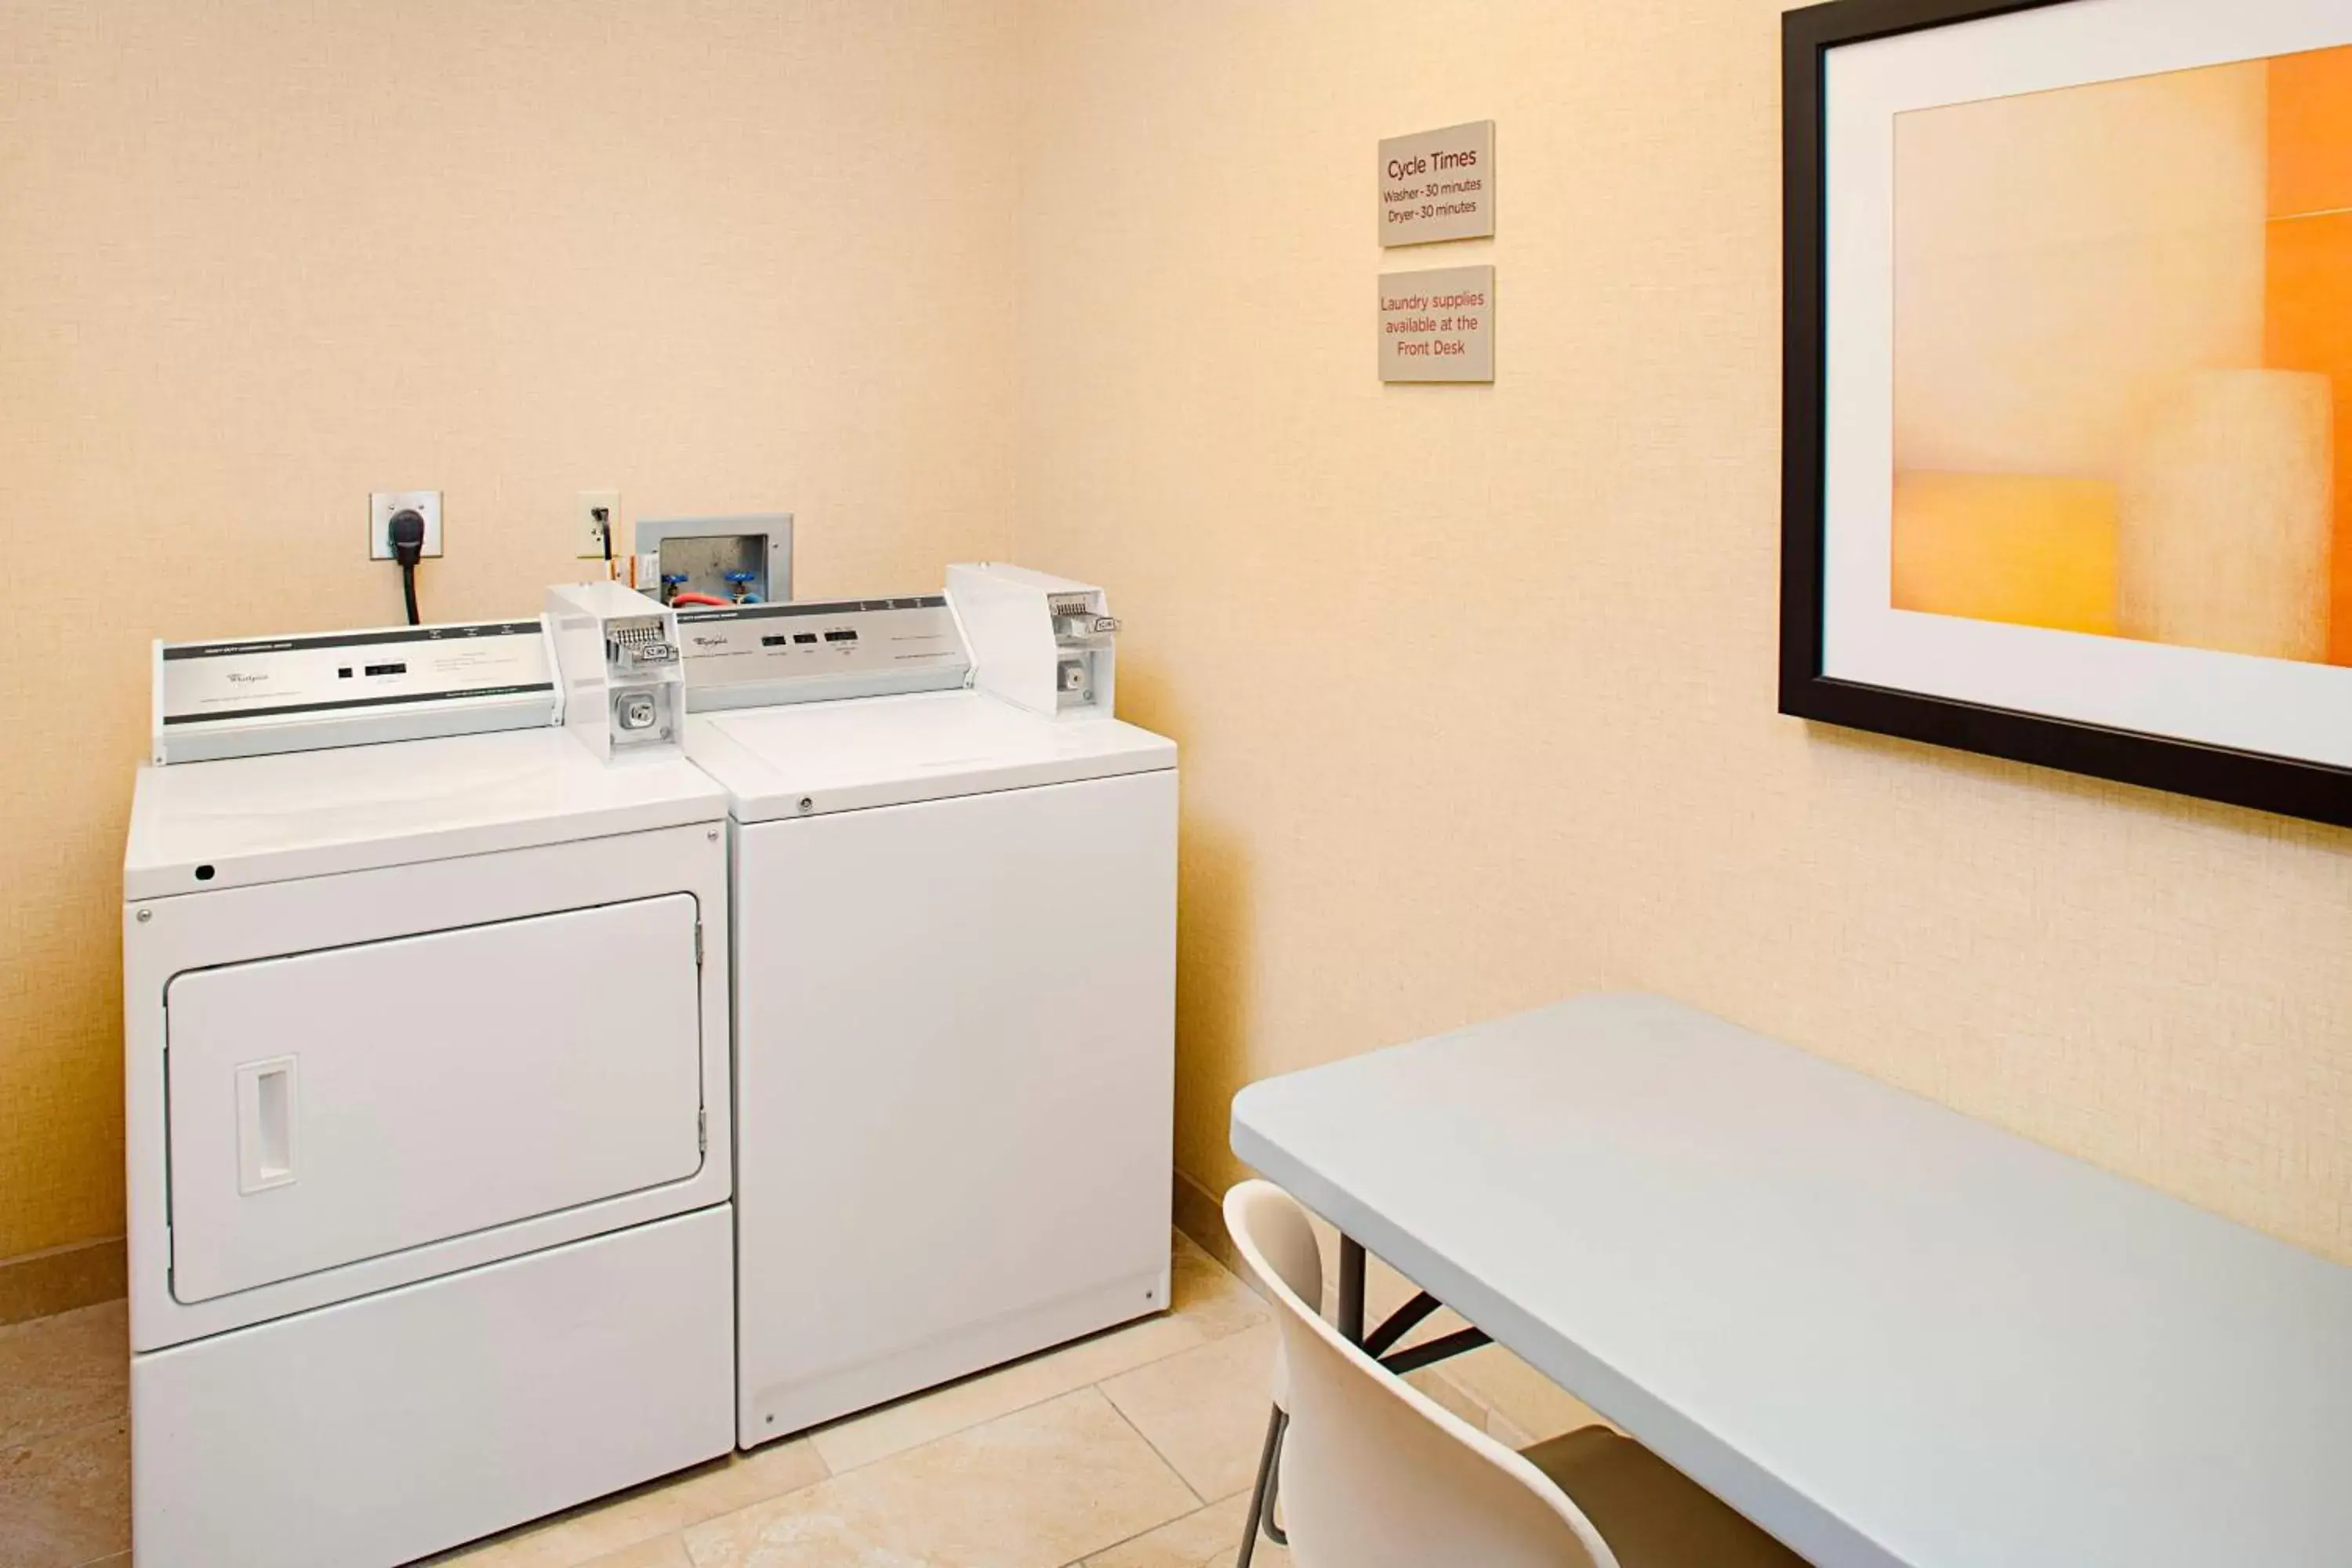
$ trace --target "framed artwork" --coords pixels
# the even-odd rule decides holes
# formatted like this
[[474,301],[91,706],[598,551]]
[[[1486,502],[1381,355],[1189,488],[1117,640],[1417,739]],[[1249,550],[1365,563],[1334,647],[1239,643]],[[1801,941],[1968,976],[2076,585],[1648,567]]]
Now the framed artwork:
[[1784,15],[1786,309],[1780,709],[1786,713],[2336,824],[2352,825],[2352,3],[2328,0],[1841,0]]

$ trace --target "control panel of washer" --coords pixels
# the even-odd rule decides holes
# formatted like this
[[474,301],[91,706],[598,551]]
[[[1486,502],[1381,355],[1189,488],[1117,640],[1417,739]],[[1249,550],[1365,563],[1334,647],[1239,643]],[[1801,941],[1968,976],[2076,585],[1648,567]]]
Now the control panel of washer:
[[676,612],[689,711],[959,688],[967,684],[971,665],[955,616],[944,595],[689,609]]

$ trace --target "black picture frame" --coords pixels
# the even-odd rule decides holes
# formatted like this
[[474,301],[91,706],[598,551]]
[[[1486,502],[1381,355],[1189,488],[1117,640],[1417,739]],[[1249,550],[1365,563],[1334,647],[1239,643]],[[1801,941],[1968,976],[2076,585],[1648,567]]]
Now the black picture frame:
[[1779,710],[1783,714],[2338,826],[2352,826],[2352,770],[1830,678],[1823,666],[1825,499],[1826,169],[1823,134],[1827,55],[1835,48],[1882,37],[2064,4],[2077,0],[1833,0],[1784,13],[1782,28],[1784,141],[1784,308],[1782,540]]

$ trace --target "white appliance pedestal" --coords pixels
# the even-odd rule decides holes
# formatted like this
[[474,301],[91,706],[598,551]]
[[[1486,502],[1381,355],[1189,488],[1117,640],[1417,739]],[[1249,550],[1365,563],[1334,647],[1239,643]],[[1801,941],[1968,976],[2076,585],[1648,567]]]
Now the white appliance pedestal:
[[731,1447],[731,1205],[723,1205],[133,1357],[131,1373],[135,1534],[140,1568],[389,1568],[536,1516],[727,1453]]

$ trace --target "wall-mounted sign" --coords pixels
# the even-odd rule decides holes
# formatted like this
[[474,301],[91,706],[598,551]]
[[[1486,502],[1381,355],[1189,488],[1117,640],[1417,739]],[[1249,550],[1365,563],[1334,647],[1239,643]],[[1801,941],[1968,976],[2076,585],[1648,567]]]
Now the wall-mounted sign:
[[1382,141],[1379,144],[1381,244],[1392,247],[1494,236],[1495,182],[1494,121],[1485,121]]
[[1383,382],[1492,382],[1495,267],[1486,265],[1388,274],[1379,277],[1380,366]]

